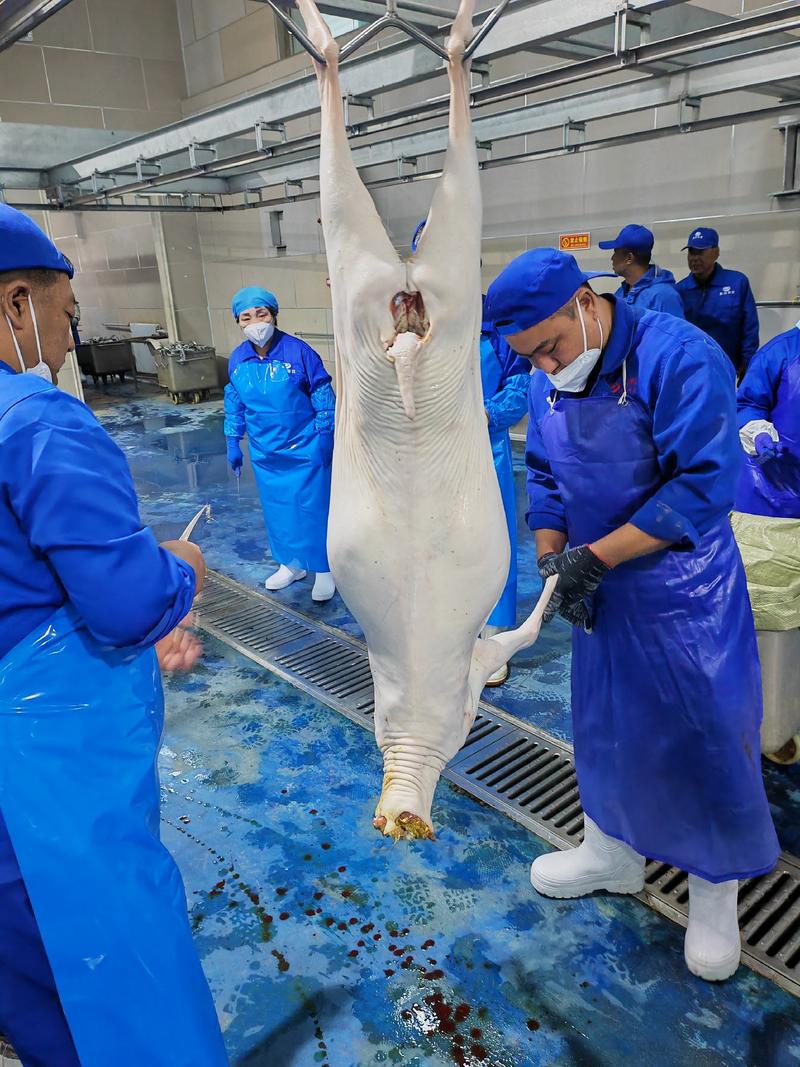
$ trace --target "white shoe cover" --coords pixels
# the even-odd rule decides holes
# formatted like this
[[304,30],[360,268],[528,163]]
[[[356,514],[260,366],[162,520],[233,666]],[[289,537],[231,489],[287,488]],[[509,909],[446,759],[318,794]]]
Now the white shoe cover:
[[738,881],[734,880],[715,884],[693,875],[689,875],[689,918],[684,945],[684,954],[687,967],[694,975],[709,981],[722,981],[732,976],[738,968],[741,952],[741,945],[737,913],[738,891]]
[[600,890],[617,893],[636,893],[644,888],[645,859],[627,844],[605,835],[589,817],[585,816],[584,840],[577,848],[545,854],[537,858],[531,866],[531,883],[540,894],[556,898],[574,898]]
[[270,591],[275,591],[283,589],[306,576],[306,571],[289,567],[285,565],[280,565],[279,569],[267,578],[265,582],[266,589]]
[[312,600],[319,602],[324,602],[329,600],[335,595],[336,589],[331,572],[317,572],[312,592]]

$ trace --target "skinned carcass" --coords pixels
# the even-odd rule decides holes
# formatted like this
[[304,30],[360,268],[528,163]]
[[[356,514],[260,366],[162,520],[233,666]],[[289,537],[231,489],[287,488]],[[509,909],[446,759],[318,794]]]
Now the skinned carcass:
[[553,579],[533,614],[520,629],[484,641],[477,638],[504,586],[509,562],[508,535],[488,437],[479,370],[481,197],[475,143],[469,115],[469,66],[462,58],[472,32],[473,0],[462,0],[448,41],[450,93],[449,149],[420,247],[407,263],[399,259],[352,161],[345,131],[336,42],[312,0],[297,0],[308,34],[327,64],[315,63],[321,98],[320,196],[334,314],[337,402],[328,552],[337,587],[365,634],[374,681],[376,738],[384,759],[383,787],[375,814],[374,826],[390,837],[433,837],[430,805],[441,770],[465,742],[485,680],[516,651],[536,640]]

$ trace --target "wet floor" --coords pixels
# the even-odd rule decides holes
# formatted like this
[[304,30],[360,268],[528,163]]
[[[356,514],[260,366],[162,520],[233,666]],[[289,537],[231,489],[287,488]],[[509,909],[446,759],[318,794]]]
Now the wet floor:
[[[433,810],[438,841],[393,846],[375,834],[369,821],[380,786],[380,760],[372,735],[211,639],[197,671],[167,684],[167,728],[162,759],[164,837],[184,874],[197,944],[220,1014],[233,1065],[369,1067],[373,1064],[444,1065],[749,1065],[767,1067],[800,1062],[800,1003],[746,970],[720,988],[689,977],[682,960],[682,931],[632,900],[607,897],[561,903],[536,897],[528,882],[529,861],[546,847],[523,828],[442,782]],[[139,490],[143,517],[162,536],[175,536],[202,503],[212,501],[215,519],[196,536],[212,566],[253,587],[272,570],[252,476],[246,467],[239,492],[225,462],[219,403],[176,409],[155,396],[121,402],[111,393],[94,406],[128,456]],[[558,623],[515,665],[511,683],[490,699],[568,740],[568,631]],[[800,773],[770,767],[770,790],[785,847],[800,852],[795,813],[800,809]],[[340,599],[314,606],[308,580],[281,594],[287,602],[353,634],[359,631]],[[520,615],[532,606],[538,591],[531,540],[522,532]]]

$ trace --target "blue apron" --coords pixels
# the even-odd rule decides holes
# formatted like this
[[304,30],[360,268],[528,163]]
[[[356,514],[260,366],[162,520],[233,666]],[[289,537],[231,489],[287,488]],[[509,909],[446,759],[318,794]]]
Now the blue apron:
[[73,609],[65,606],[0,660],[0,808],[8,829],[82,1067],[225,1067],[227,1060],[211,996],[192,942],[183,884],[176,865],[159,839],[159,786],[156,763],[163,722],[163,698],[155,652],[102,648],[85,630]]
[[[493,459],[499,483],[508,530],[511,551],[508,577],[501,597],[488,619],[488,624],[497,627],[512,628],[516,623],[517,579],[517,550],[516,505],[512,457],[509,433],[504,429],[489,433]],[[502,382],[502,368],[500,360],[489,338],[482,337],[480,343],[481,376],[484,399],[488,399],[496,394]]]
[[786,450],[782,456],[760,463],[756,457],[745,455],[736,501],[736,511],[779,518],[800,518],[800,358],[791,359],[778,385],[770,417]]
[[[752,877],[772,870],[779,852],[761,775],[759,729],[762,711],[759,660],[744,571],[727,516],[690,550],[668,549],[619,565],[606,576],[596,594],[593,633],[573,631],[572,700],[576,770],[584,809],[603,831],[630,844],[637,852],[714,882]],[[548,458],[566,510],[569,541],[574,546],[597,540],[627,522],[663,481],[653,440],[651,414],[639,399],[597,395],[580,398],[558,396],[539,423]]]
[[325,466],[315,425],[315,412],[309,397],[295,384],[292,364],[267,358],[241,362],[233,372],[232,380],[245,408],[245,418],[251,456],[273,557],[279,563],[313,572],[327,572],[329,568],[326,548],[331,472],[330,465]]

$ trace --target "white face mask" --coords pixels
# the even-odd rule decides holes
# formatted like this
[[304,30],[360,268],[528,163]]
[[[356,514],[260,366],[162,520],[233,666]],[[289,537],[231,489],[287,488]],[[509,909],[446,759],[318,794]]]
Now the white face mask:
[[272,336],[274,331],[274,323],[259,322],[246,325],[243,329],[244,336],[258,347],[264,347]]
[[16,335],[8,315],[5,316],[20,365],[22,373],[28,373],[40,378],[46,382],[53,383],[53,378],[50,368],[43,361],[37,321],[32,299],[29,295],[28,300],[33,324],[38,356],[38,363],[33,367],[26,367]]
[[600,347],[589,349],[583,312],[578,297],[576,299],[583,337],[584,351],[570,364],[562,368],[555,374],[546,374],[547,378],[554,387],[560,391],[576,393],[581,391],[585,388],[592,370],[601,356],[604,341],[602,326],[598,319],[598,325],[600,332]]

